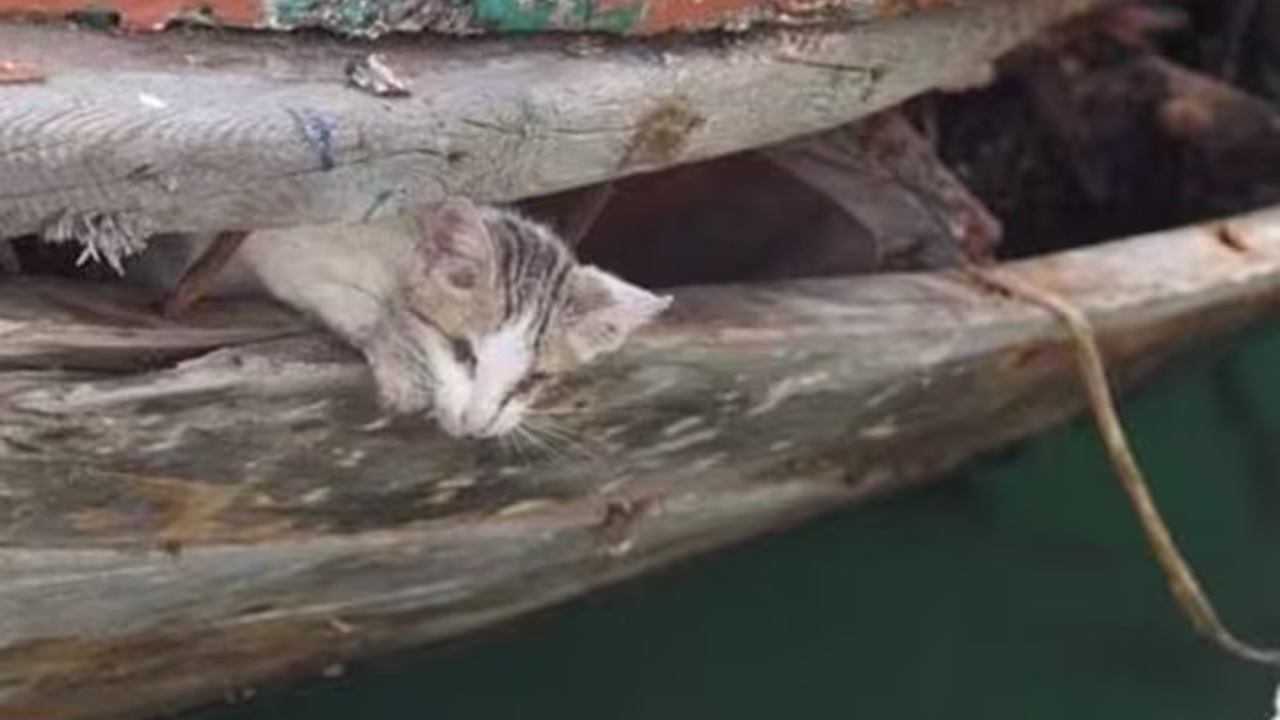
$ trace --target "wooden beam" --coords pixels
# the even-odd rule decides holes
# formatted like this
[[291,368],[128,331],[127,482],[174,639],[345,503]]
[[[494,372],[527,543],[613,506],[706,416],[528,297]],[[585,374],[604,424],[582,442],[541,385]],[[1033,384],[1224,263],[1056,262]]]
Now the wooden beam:
[[[0,283],[0,716],[32,720],[113,720],[209,700],[235,686],[316,671],[329,663],[455,634],[946,471],[972,456],[1042,429],[1081,408],[1070,347],[1056,321],[1040,310],[981,291],[956,274],[936,273],[681,289],[670,315],[616,357],[564,382],[547,400],[573,441],[523,455],[444,438],[423,423],[380,423],[362,363],[349,352],[277,315],[209,302],[175,322],[138,312],[148,298],[94,292],[94,303],[65,301],[67,287],[44,281]],[[1116,381],[1130,383],[1178,350],[1273,315],[1280,304],[1280,208],[1231,221],[1173,231],[1010,265],[1009,272],[1079,303],[1097,326]],[[168,338],[166,361],[156,363],[156,338]],[[205,355],[215,336],[229,347]]]
[[[999,222],[941,161],[929,141],[914,129],[898,109],[892,109],[838,129],[785,143],[762,151],[762,155],[832,201],[869,231],[882,269],[952,268],[966,262],[983,262],[992,259],[1002,231]],[[814,247],[807,253],[836,256],[840,248]],[[846,251],[858,256],[865,255],[865,248],[845,247]],[[854,238],[833,238],[837,242]]]
[[964,8],[928,10],[900,19],[818,30],[764,32],[731,39],[694,37],[611,44],[587,56],[571,54],[567,40],[544,39],[449,42],[424,38],[385,38],[377,49],[407,85],[411,96],[384,99],[347,86],[343,68],[368,48],[321,37],[187,33],[140,39],[43,26],[0,25],[0,44],[7,58],[37,64],[48,71],[43,83],[0,86],[0,236],[98,234],[128,246],[128,238],[158,232],[215,231],[359,220],[412,201],[432,201],[454,192],[488,202],[513,200],[757,147],[834,127],[960,78],[1060,18],[1094,5],[1099,0],[992,0]]

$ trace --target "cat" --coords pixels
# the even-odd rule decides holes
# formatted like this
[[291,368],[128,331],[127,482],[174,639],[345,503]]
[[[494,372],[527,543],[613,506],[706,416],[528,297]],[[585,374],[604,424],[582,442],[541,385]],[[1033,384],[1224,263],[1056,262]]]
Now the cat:
[[[265,293],[318,321],[362,353],[372,371],[381,405],[393,414],[429,413],[444,431],[454,437],[493,438],[517,429],[546,382],[618,349],[631,334],[669,308],[671,297],[656,295],[593,266],[578,263],[564,243],[550,228],[514,211],[451,197],[442,203],[371,222],[264,230],[249,235],[209,295]],[[207,236],[176,236],[154,240],[147,252],[129,264],[128,275],[147,284],[172,287],[185,268],[213,239]]]

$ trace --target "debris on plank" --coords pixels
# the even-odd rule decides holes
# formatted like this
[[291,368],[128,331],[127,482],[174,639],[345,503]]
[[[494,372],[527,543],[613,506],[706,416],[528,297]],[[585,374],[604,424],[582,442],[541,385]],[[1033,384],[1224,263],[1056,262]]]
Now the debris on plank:
[[379,97],[406,97],[411,94],[406,82],[399,77],[389,65],[384,55],[377,53],[370,53],[361,58],[350,60],[345,69],[347,80],[351,86]]
[[34,63],[9,60],[0,60],[0,85],[9,84],[23,84],[44,82],[46,78],[46,72],[42,67]]

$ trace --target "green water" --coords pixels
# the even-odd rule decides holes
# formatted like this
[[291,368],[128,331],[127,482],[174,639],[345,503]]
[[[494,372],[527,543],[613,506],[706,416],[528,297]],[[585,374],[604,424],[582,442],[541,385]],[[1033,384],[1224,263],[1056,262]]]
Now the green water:
[[[838,514],[782,536],[759,541],[611,590],[474,640],[356,667],[341,679],[315,682],[189,716],[186,720],[381,720],[551,718],[558,720],[680,720],[809,718],[935,720],[958,718],[1265,720],[1275,680],[1270,671],[1228,660],[1194,638],[1169,601],[1088,425],[1078,423],[981,463],[939,485]],[[1133,394],[1122,410],[1168,520],[1230,625],[1248,638],[1280,640],[1280,470],[1280,333],[1278,326],[1208,355],[1188,359]]]

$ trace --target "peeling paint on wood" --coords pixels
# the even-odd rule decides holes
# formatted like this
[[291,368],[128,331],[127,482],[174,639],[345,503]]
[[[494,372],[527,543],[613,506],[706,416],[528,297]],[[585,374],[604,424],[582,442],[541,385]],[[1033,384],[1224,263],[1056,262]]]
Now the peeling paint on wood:
[[75,15],[116,14],[123,29],[146,32],[161,30],[176,20],[235,27],[285,30],[301,28],[320,28],[348,35],[374,38],[391,32],[428,30],[449,34],[568,32],[594,32],[621,35],[650,35],[672,31],[739,30],[762,24],[800,25],[839,20],[867,21],[960,4],[963,0],[0,0],[0,16],[65,17]]

